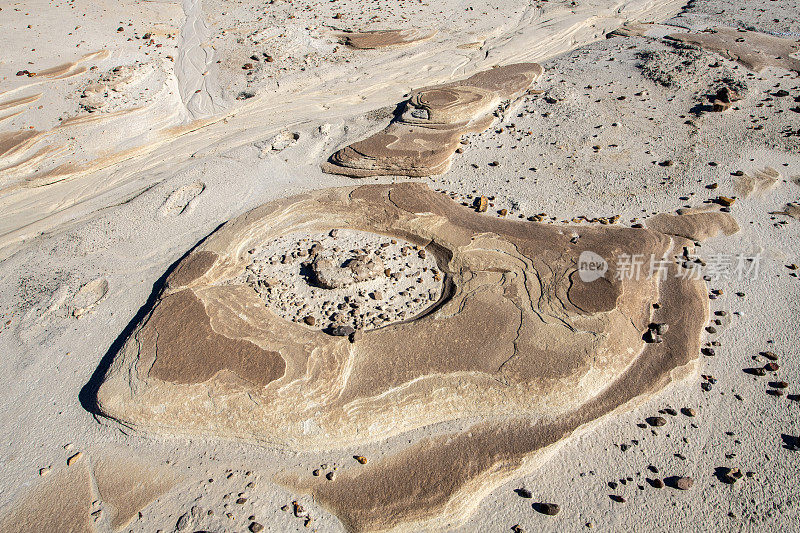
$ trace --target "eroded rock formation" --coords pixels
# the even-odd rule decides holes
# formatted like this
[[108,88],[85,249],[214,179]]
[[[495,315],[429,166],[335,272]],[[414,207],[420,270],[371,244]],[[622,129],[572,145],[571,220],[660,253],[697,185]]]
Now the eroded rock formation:
[[[707,287],[701,279],[677,276],[679,251],[691,241],[649,229],[610,226],[570,227],[493,218],[456,204],[422,184],[404,183],[324,190],[266,204],[222,226],[193,251],[173,270],[153,307],[116,356],[97,394],[103,413],[139,430],[169,434],[215,435],[280,444],[302,451],[355,446],[434,424],[483,417],[470,431],[430,436],[386,457],[340,469],[334,482],[288,471],[279,478],[282,483],[313,495],[356,531],[429,526],[463,519],[489,491],[521,471],[535,467],[552,447],[580,428],[657,391],[673,379],[693,369],[708,313]],[[283,235],[332,231],[340,227],[411,242],[435,258],[445,286],[443,299],[421,316],[345,338],[277,316],[242,278],[254,252]],[[694,237],[731,229],[729,214],[683,218],[682,232]],[[654,343],[643,340],[652,323],[669,325]],[[646,257],[638,273],[624,268],[630,257]],[[665,275],[652,275],[651,261],[666,259]],[[586,252],[596,260],[586,265]]]
[[442,174],[449,168],[451,158],[458,147],[461,135],[473,131],[484,131],[495,118],[489,113],[504,100],[518,97],[543,71],[538,64],[525,63],[499,67],[473,75],[465,80],[424,88],[413,92],[404,105],[403,112],[382,131],[364,140],[352,144],[335,152],[322,167],[325,172],[360,177],[383,175],[402,175],[416,177]]
[[71,532],[120,531],[131,523],[138,513],[159,497],[172,489],[179,480],[179,476],[169,468],[130,456],[130,451],[121,449],[114,452],[99,452],[96,460],[90,461],[83,453],[75,454],[66,467],[45,478],[29,492],[17,500],[0,520],[0,531],[11,533],[48,532]]
[[376,49],[408,45],[428,40],[438,33],[434,30],[403,29],[401,30],[381,30],[346,33],[342,33],[338,35],[342,42],[348,46],[359,49]]
[[776,67],[800,73],[800,59],[791,56],[800,50],[800,44],[794,40],[770,35],[753,31],[743,31],[732,28],[719,27],[707,32],[699,33],[676,33],[668,36],[680,41],[697,45],[703,48],[720,54],[729,59],[737,61],[749,69],[758,73],[767,67]]

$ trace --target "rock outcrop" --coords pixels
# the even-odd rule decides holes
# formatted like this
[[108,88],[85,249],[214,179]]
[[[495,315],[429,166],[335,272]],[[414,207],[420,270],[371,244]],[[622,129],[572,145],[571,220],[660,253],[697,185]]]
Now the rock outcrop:
[[[278,481],[298,490],[311,493],[355,531],[429,526],[462,520],[491,489],[540,463],[550,449],[578,430],[655,392],[694,367],[708,313],[707,287],[701,279],[676,275],[681,266],[678,254],[691,241],[650,229],[609,226],[569,227],[493,218],[456,204],[422,184],[403,183],[322,190],[266,204],[222,226],[190,253],[168,277],[153,306],[116,355],[96,396],[101,412],[141,431],[170,435],[218,436],[282,445],[301,452],[356,446],[447,421],[483,420],[465,432],[433,434],[385,457],[339,469],[334,482],[288,471]],[[355,230],[407,241],[434,258],[443,278],[443,295],[433,307],[413,318],[343,338],[277,316],[242,278],[253,251],[282,236],[304,232],[329,232],[333,229]],[[686,223],[721,224],[727,232],[732,220],[725,212]],[[665,324],[658,342],[644,342],[652,323]],[[646,258],[637,273],[628,269],[631,256]],[[664,275],[652,275],[653,261],[663,262]],[[593,264],[583,264],[588,251]]]
[[25,495],[14,502],[7,514],[0,519],[0,531],[11,533],[48,532],[72,532],[121,531],[130,524],[139,513],[155,500],[173,488],[180,478],[173,470],[165,466],[131,456],[130,450],[119,449],[113,452],[98,452],[96,460],[91,461],[82,453],[73,454],[67,462],[67,466],[48,476]]
[[525,63],[499,67],[476,74],[464,80],[415,90],[403,105],[402,113],[382,131],[364,140],[352,144],[335,152],[322,167],[325,172],[360,177],[383,175],[401,175],[415,177],[443,174],[449,167],[452,156],[458,148],[462,133],[485,131],[495,118],[490,113],[503,101],[520,96],[543,71],[538,64]]
[[437,32],[434,30],[402,29],[400,30],[379,30],[359,32],[341,33],[338,36],[342,43],[353,48],[360,49],[379,49],[393,47],[404,46],[425,41],[435,36]]
[[670,38],[687,43],[697,45],[703,48],[720,54],[729,59],[737,61],[752,71],[759,72],[768,67],[776,67],[800,73],[800,59],[793,57],[800,49],[800,43],[794,40],[775,36],[753,31],[746,31],[723,27],[719,27],[708,32],[698,33],[677,33],[669,35]]

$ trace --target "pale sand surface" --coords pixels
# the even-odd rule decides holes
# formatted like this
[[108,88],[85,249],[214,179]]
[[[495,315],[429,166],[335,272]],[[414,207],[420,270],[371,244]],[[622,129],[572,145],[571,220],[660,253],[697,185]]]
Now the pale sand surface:
[[[692,1],[463,2],[222,2],[218,0],[75,2],[29,2],[0,5],[0,272],[0,343],[2,452],[0,466],[0,527],[4,531],[245,531],[256,521],[267,531],[356,530],[560,531],[797,530],[799,526],[800,378],[797,203],[800,199],[800,79],[796,70],[800,32],[796,2]],[[353,342],[269,315],[255,291],[227,297],[208,288],[227,279],[244,281],[248,239],[285,232],[290,227],[311,238],[335,226],[378,232],[382,237],[425,247],[454,288],[430,314],[422,300],[409,307],[413,321],[392,323]],[[489,120],[466,111],[458,150],[432,154],[441,175],[352,177],[322,170],[336,152],[408,121],[432,127],[420,114],[398,120],[412,91],[459,81],[494,67],[539,62],[544,72],[515,94],[489,93]],[[711,264],[725,253],[761,257],[756,279],[717,279],[686,285],[702,296],[645,283],[568,295],[577,238],[612,250],[666,250]],[[132,343],[159,299],[190,283],[197,295],[152,318],[174,354],[140,375],[135,360],[158,360],[146,341]],[[376,200],[350,207],[342,197],[367,197],[369,189],[327,189],[410,181],[430,187],[438,200]],[[624,306],[650,306],[675,294],[664,344],[647,344],[640,336],[658,316]],[[702,30],[733,27],[765,51],[756,61],[722,50],[718,38],[740,33]],[[522,296],[524,311],[544,324],[528,331],[506,314],[530,286],[515,275],[540,280],[542,297]],[[196,283],[191,273],[210,268],[186,260],[206,249],[223,258],[211,275]],[[707,219],[708,200],[735,196],[729,217]],[[505,354],[531,354],[529,364],[485,370]],[[713,112],[715,97],[723,86],[736,96],[724,112]],[[407,29],[408,34],[362,33],[364,46],[348,45],[342,34]],[[677,476],[694,478],[689,490],[653,486]],[[314,299],[309,306],[323,324],[337,320]],[[390,286],[373,280],[365,284],[403,302]],[[722,482],[727,467],[746,474],[732,485]],[[559,504],[556,517],[535,511],[537,503]],[[549,332],[561,320],[578,340]],[[110,364],[112,369],[98,409],[96,392]],[[470,212],[479,197],[488,197],[485,214]],[[773,362],[779,367],[759,377],[750,370]],[[702,208],[676,218],[664,214],[687,208]],[[651,427],[645,420],[659,415],[667,424]],[[313,366],[329,356],[339,367]],[[195,312],[201,299],[211,319]],[[439,287],[426,277],[421,292]],[[312,204],[295,203],[307,192]]]

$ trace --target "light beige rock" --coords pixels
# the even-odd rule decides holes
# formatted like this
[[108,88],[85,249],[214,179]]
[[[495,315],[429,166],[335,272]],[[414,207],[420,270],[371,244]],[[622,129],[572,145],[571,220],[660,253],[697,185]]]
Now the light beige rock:
[[90,506],[94,498],[89,470],[86,461],[81,461],[70,467],[66,467],[50,476],[13,504],[9,512],[0,521],[0,530],[6,533],[57,532],[82,533],[95,531],[90,516]]
[[647,219],[647,227],[654,230],[665,234],[678,236],[695,241],[700,241],[715,237],[721,233],[726,236],[737,233],[740,229],[738,223],[726,213],[704,209],[692,209],[683,211],[677,215],[662,213]]
[[484,131],[494,119],[489,113],[504,100],[516,98],[543,72],[538,64],[525,63],[499,67],[473,75],[465,80],[425,88],[414,91],[404,105],[403,113],[380,132],[364,140],[352,144],[335,152],[322,167],[325,172],[360,177],[383,175],[402,175],[416,177],[442,174],[449,168],[452,156],[458,147],[461,135],[473,131]]
[[762,195],[775,188],[781,176],[778,171],[770,167],[766,167],[760,170],[756,170],[749,173],[744,173],[734,179],[735,188],[738,195],[745,198],[751,195]]
[[747,68],[756,72],[760,72],[767,67],[776,67],[800,73],[800,59],[791,56],[800,50],[800,44],[793,40],[752,31],[741,31],[733,28],[719,27],[707,32],[699,33],[673,33],[669,37],[680,41],[697,45],[705,49],[718,53],[727,58],[739,62]]
[[121,455],[109,455],[95,462],[93,466],[94,477],[99,494],[109,518],[112,529],[118,531],[126,527],[138,513],[160,496],[170,490],[178,482],[178,477],[169,468],[156,466]]
[[[541,461],[547,448],[563,440],[580,427],[655,392],[693,366],[700,349],[700,334],[708,316],[707,288],[701,280],[647,275],[647,263],[638,277],[619,276],[623,256],[670,257],[690,241],[651,230],[612,226],[573,228],[486,217],[431,191],[423,184],[405,183],[322,190],[264,205],[222,226],[185,258],[169,276],[156,304],[117,354],[97,395],[102,412],[139,430],[169,434],[217,436],[280,444],[302,452],[359,445],[441,422],[477,417],[486,420],[465,433],[436,435],[414,443],[401,452],[338,471],[335,484],[285,472],[280,482],[311,494],[355,530],[440,526],[446,521],[462,521],[488,491]],[[278,317],[268,310],[251,287],[227,283],[242,274],[253,246],[301,229],[313,231],[347,228],[392,236],[425,246],[445,276],[446,296],[426,314],[354,337],[336,337]],[[609,262],[606,274],[586,283],[577,267],[580,255],[589,250]],[[660,344],[646,344],[641,338],[651,322],[670,324]],[[733,219],[718,212],[702,224],[727,226]]]
[[428,40],[436,35],[437,31],[433,30],[405,29],[399,30],[380,30],[360,32],[344,33],[339,34],[338,36],[342,43],[354,48],[361,49],[377,49],[410,45]]

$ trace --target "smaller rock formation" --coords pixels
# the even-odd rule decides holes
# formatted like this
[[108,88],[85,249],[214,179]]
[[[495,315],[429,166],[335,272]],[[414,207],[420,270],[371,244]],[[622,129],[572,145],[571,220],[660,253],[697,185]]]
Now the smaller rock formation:
[[377,49],[402,46],[418,43],[429,39],[436,35],[437,31],[433,30],[409,29],[404,29],[400,30],[381,30],[346,33],[341,33],[338,36],[342,43],[353,48],[360,49]]
[[421,89],[413,92],[403,106],[403,112],[382,131],[364,140],[352,144],[335,152],[322,167],[325,172],[358,177],[385,175],[401,175],[418,177],[442,174],[449,168],[452,156],[458,147],[462,134],[486,130],[494,118],[490,113],[504,100],[517,98],[543,71],[538,64],[524,63],[500,67],[478,73],[464,80]]
[[727,58],[738,62],[752,71],[759,72],[768,67],[776,67],[800,73],[800,60],[791,56],[800,50],[800,44],[793,40],[752,31],[743,31],[732,28],[721,27],[701,33],[678,33],[669,35],[670,38],[683,42],[697,45],[705,49],[718,53]]

